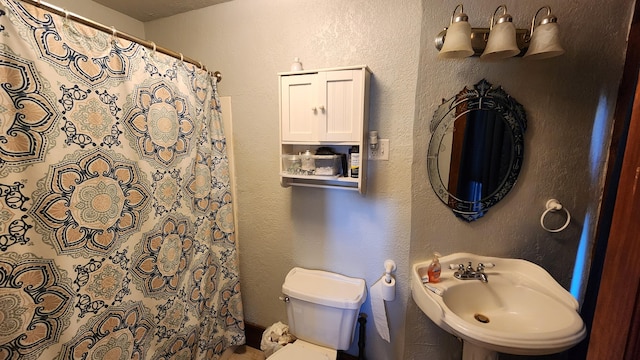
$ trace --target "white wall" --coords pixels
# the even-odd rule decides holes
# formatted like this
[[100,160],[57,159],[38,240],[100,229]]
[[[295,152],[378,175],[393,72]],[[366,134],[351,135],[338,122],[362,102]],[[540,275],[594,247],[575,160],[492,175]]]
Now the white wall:
[[[398,291],[396,301],[388,304],[392,341],[390,345],[378,338],[370,316],[367,331],[367,357],[371,360],[402,359],[459,359],[460,343],[431,323],[412,302],[408,287],[409,265],[427,259],[434,250],[442,252],[469,251],[488,255],[522,257],[544,266],[565,288],[571,288],[576,252],[582,238],[588,250],[593,237],[602,190],[603,171],[617,89],[621,74],[632,0],[580,0],[525,3],[513,0],[505,2],[519,27],[526,27],[538,7],[549,4],[558,16],[567,53],[562,57],[541,62],[524,62],[521,58],[486,64],[475,58],[460,60],[439,60],[432,39],[447,24],[457,0],[384,0],[234,0],[220,5],[144,24],[148,39],[205,63],[210,69],[222,71],[221,95],[232,96],[234,121],[233,137],[237,171],[240,263],[246,320],[264,326],[286,319],[283,306],[277,299],[284,276],[292,266],[326,269],[366,279],[370,286],[382,272],[382,262],[389,257],[398,263]],[[278,97],[276,72],[287,70],[294,57],[300,57],[306,69],[363,64],[373,69],[370,129],[379,130],[381,137],[391,139],[391,161],[370,163],[368,192],[365,197],[346,191],[280,187],[278,177]],[[430,136],[427,126],[440,101],[483,78],[502,86],[526,108],[529,127],[525,135],[525,164],[513,192],[478,221],[469,224],[454,217],[433,193],[428,181],[425,156]],[[557,197],[572,213],[574,219],[569,229],[557,234],[546,233],[539,225],[539,217],[548,198]],[[498,0],[464,4],[472,25],[485,28]],[[362,309],[371,314],[369,301]]]
[[68,11],[110,27],[112,26],[121,31],[137,37],[141,39],[145,39],[144,25],[142,22],[92,1],[86,0],[44,0],[43,2],[56,6]]
[[[370,286],[383,273],[383,261],[389,257],[398,263],[399,286],[396,301],[388,305],[393,344],[388,345],[377,335],[370,316],[367,331],[367,354],[370,359],[401,359],[403,350],[405,307],[409,299],[408,278],[409,262],[412,142],[415,95],[419,51],[421,8],[419,1],[358,0],[344,1],[288,0],[280,1],[235,0],[204,9],[147,23],[145,29],[148,37],[205,63],[210,69],[222,71],[220,94],[232,96],[238,192],[240,267],[246,320],[264,326],[287,319],[283,304],[278,300],[285,275],[294,266],[329,270],[365,279]],[[366,64],[373,70],[369,128],[378,130],[381,137],[391,139],[390,162],[370,162],[367,196],[362,196],[352,191],[300,188],[281,188],[278,176],[278,72],[288,71],[294,57],[300,57],[305,69]],[[366,302],[362,309],[370,314],[370,303]]]
[[[595,0],[527,2],[517,1],[500,1],[466,2],[464,9],[474,27],[488,27],[488,19],[499,4],[505,3],[519,28],[527,28],[537,8],[549,4],[558,20],[566,53],[561,57],[535,62],[516,58],[491,64],[475,58],[456,60],[439,60],[433,46],[433,38],[448,22],[449,16],[458,2],[450,0],[435,1],[423,0],[421,55],[416,102],[417,114],[414,125],[414,153],[412,219],[411,262],[427,260],[434,249],[444,254],[465,251],[489,255],[523,258],[539,264],[567,289],[572,288],[572,282],[587,274],[573,274],[578,248],[582,241],[588,257],[594,236],[602,191],[604,169],[610,137],[611,122],[623,66],[627,34],[634,0],[612,0],[605,2]],[[418,161],[427,151],[430,135],[428,128],[431,116],[443,98],[449,98],[461,90],[464,85],[472,85],[482,78],[502,87],[525,107],[528,123],[525,139],[524,164],[517,183],[511,192],[482,218],[474,223],[461,222],[445,209],[430,187],[425,166]],[[408,302],[404,359],[460,359],[460,344],[453,337],[440,330],[424,316],[413,302]],[[559,199],[572,214],[572,222],[566,230],[555,234],[547,232],[540,227],[540,217],[549,198]],[[582,286],[575,292],[582,294]]]
[[[380,273],[382,261],[388,257],[398,261],[399,297],[389,308],[393,345],[387,345],[376,335],[373,325],[368,327],[367,354],[370,359],[449,359],[459,355],[460,343],[436,327],[415,307],[407,288],[409,264],[427,259],[434,250],[444,253],[470,251],[488,255],[522,257],[544,266],[565,288],[570,289],[580,241],[588,250],[595,232],[611,118],[622,68],[632,0],[616,0],[604,3],[594,0],[535,3],[506,2],[518,27],[527,27],[533,14],[542,5],[551,5],[562,26],[567,55],[538,63],[515,59],[488,64],[474,59],[440,61],[433,47],[433,36],[445,26],[457,1],[279,1],[235,0],[226,4],[146,24],[146,32],[224,72],[221,93],[233,96],[239,192],[238,196],[242,279],[247,320],[266,326],[285,317],[282,306],[276,299],[284,275],[293,266],[320,268],[365,278],[370,285]],[[391,137],[392,150],[390,163],[372,163],[368,196],[328,190],[278,188],[277,171],[277,71],[285,71],[294,56],[299,56],[307,69],[366,63],[373,71],[370,129],[379,129],[382,137]],[[514,191],[478,222],[466,223],[454,217],[435,196],[426,177],[425,156],[430,136],[428,124],[440,101],[483,78],[503,87],[525,107],[528,119],[524,167]],[[573,224],[561,234],[548,234],[538,224],[547,198],[556,197],[573,213]],[[485,27],[491,13],[501,2],[468,3],[465,9],[475,27]],[[421,30],[415,29],[417,17],[421,16]],[[606,28],[607,36],[598,36]]]

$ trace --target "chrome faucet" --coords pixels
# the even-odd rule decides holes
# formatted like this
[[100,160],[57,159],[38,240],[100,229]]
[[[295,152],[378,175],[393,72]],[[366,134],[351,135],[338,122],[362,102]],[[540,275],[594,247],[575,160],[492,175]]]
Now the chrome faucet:
[[484,271],[486,267],[487,268],[495,267],[495,264],[490,263],[484,264],[479,262],[475,270],[472,265],[472,262],[468,262],[468,264],[466,267],[462,264],[450,264],[450,269],[458,269],[454,273],[454,277],[461,280],[479,280],[484,283],[488,283],[488,278]]

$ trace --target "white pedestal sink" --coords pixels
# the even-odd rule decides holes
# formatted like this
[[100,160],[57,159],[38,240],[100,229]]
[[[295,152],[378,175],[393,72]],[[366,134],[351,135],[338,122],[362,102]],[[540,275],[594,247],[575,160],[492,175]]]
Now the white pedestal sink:
[[[431,261],[414,264],[412,270],[411,289],[413,299],[422,311],[439,327],[463,340],[463,360],[496,360],[498,352],[519,355],[545,355],[561,352],[572,347],[582,340],[586,334],[585,326],[577,311],[579,305],[572,295],[563,288],[542,268],[526,260],[488,257],[465,253],[455,253],[441,258],[442,272],[440,283],[424,285],[419,274],[424,274]],[[471,261],[474,267],[479,263],[494,263],[495,267],[485,270],[488,282],[477,280],[461,280],[454,278],[454,271],[448,265],[468,264]]]

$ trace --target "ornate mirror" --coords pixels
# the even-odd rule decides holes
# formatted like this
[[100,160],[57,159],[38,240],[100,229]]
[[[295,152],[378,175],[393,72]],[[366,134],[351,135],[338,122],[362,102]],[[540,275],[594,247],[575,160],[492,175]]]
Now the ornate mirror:
[[523,162],[524,142],[524,133],[526,129],[526,115],[523,107],[500,87],[494,88],[490,83],[483,79],[471,89],[465,88],[459,93],[441,104],[435,112],[430,128],[432,134],[427,156],[428,174],[433,189],[442,202],[453,210],[455,215],[468,221],[476,220],[484,215],[489,208],[505,197],[515,184]]

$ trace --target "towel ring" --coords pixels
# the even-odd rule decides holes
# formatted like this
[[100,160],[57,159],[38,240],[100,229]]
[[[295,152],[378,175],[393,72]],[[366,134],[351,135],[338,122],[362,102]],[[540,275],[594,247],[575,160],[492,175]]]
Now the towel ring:
[[[568,210],[564,207],[562,205],[558,200],[554,199],[549,199],[546,204],[546,210],[542,214],[540,219],[540,223],[543,229],[549,232],[554,233],[559,232],[567,228],[571,220],[571,216]],[[560,227],[556,229],[550,229],[545,226],[544,221],[545,217],[551,212],[555,212],[560,210],[564,210],[567,216],[566,222]]]

